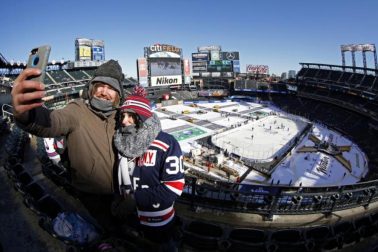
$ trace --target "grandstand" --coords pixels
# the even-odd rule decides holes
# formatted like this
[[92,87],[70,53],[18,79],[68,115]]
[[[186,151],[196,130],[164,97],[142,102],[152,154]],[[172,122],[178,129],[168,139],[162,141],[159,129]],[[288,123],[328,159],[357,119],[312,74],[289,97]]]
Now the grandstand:
[[375,139],[378,123],[378,89],[377,91],[378,82],[375,69],[368,69],[357,67],[338,66],[332,65],[308,63],[300,63],[303,68],[298,72],[296,86],[297,94],[286,97],[273,97],[272,100],[289,111],[305,116],[311,120],[321,122],[336,129],[344,134],[349,136],[365,150],[370,158],[370,171],[369,178],[377,178],[376,170],[378,166],[378,162],[377,158],[378,150]]
[[302,93],[309,94],[315,92],[314,95],[319,95],[323,97],[328,97],[330,101],[341,102],[346,106],[351,105],[349,108],[358,110],[355,112],[366,112],[377,118],[378,104],[377,98],[378,88],[378,79],[376,75],[377,69],[368,69],[357,67],[338,66],[332,65],[305,63],[300,63],[302,67],[297,76],[298,94],[301,95]]

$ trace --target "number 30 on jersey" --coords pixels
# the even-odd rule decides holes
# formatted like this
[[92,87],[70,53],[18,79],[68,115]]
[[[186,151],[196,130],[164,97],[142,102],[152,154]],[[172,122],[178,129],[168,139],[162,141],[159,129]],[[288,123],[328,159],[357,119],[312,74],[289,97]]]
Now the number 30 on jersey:
[[171,156],[167,157],[166,162],[169,166],[166,169],[167,174],[173,175],[179,173],[179,172],[184,173],[183,162],[183,157],[182,155],[179,157],[175,156]]

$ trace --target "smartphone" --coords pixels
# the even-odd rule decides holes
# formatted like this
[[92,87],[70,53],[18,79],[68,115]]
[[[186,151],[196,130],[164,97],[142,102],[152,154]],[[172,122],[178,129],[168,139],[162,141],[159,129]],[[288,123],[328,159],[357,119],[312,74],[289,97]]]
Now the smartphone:
[[43,83],[44,81],[46,68],[48,63],[49,56],[51,49],[52,48],[48,45],[44,45],[36,48],[33,48],[30,52],[27,64],[27,68],[37,68],[41,70],[41,75],[30,78],[29,79],[31,80],[38,81]]

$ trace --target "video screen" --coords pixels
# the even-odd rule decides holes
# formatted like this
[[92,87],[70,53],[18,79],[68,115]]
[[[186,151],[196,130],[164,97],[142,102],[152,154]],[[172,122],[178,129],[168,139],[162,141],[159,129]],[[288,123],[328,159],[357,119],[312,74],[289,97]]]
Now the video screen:
[[207,71],[210,72],[232,72],[232,61],[226,60],[212,60],[208,62]]
[[176,59],[169,58],[165,59],[150,59],[150,70],[151,76],[163,76],[178,75],[182,75],[181,63],[181,59]]

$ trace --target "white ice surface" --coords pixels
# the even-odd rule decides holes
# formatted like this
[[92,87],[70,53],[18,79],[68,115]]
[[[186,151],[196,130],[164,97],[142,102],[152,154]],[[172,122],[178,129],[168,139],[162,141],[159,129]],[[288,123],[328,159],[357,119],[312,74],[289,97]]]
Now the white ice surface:
[[[184,152],[190,152],[196,139],[212,134],[213,143],[238,155],[259,161],[269,161],[282,152],[287,145],[306,125],[305,121],[297,117],[288,115],[273,107],[264,108],[261,104],[253,103],[240,103],[228,101],[224,102],[198,103],[198,107],[193,107],[188,104],[173,105],[164,108],[181,116],[183,111],[190,111],[186,115],[199,120],[207,120],[212,123],[226,127],[230,129],[220,133],[206,127],[208,123],[202,127],[180,119],[174,120],[168,119],[164,113],[157,112],[158,116],[165,119],[161,120],[163,131],[184,125],[200,128],[205,131],[204,135],[187,139],[179,142]],[[277,165],[269,179],[257,172],[252,172],[245,178],[244,183],[252,183],[259,182],[274,183],[308,186],[320,186],[354,184],[367,174],[367,158],[357,145],[337,132],[333,131],[321,125],[315,124],[310,132],[323,141],[330,141],[339,146],[346,145],[351,146],[351,150],[342,154],[345,158],[351,162],[352,172],[347,171],[335,158],[324,153],[298,153],[294,150],[304,145],[313,147],[314,143],[305,136],[295,149]],[[252,109],[261,112],[272,114],[257,120],[249,120],[244,124],[246,119],[236,115],[225,117],[224,112],[234,113],[235,108],[239,112]],[[196,113],[205,108],[212,109],[203,114]],[[219,112],[212,111],[215,105],[219,106]],[[246,168],[237,168],[234,164],[233,169],[238,169],[242,173]],[[319,169],[322,161],[323,168]]]

